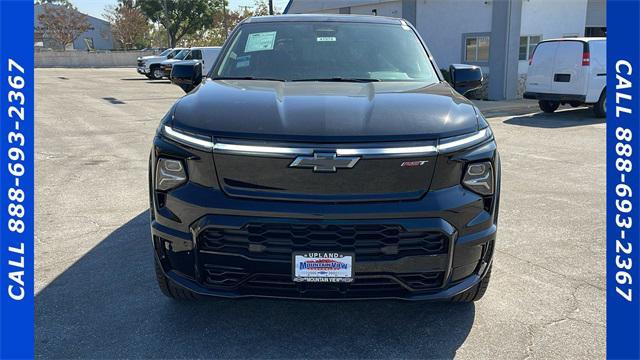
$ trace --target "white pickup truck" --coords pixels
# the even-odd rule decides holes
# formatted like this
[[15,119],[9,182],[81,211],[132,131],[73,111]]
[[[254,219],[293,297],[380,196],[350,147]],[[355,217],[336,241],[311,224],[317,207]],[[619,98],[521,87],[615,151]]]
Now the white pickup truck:
[[137,72],[148,77],[150,79],[162,79],[164,75],[160,65],[162,61],[173,58],[177,54],[184,48],[174,48],[172,49],[167,49],[158,55],[146,56],[142,57],[138,57],[137,62]]

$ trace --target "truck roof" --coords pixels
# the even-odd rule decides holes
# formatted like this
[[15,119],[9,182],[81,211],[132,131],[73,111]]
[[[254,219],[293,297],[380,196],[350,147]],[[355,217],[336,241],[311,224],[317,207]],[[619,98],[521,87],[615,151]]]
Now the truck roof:
[[608,39],[605,37],[572,37],[570,38],[559,38],[545,39],[540,42],[564,41],[578,41],[583,42],[600,41]]
[[278,22],[342,22],[365,23],[396,24],[402,24],[403,19],[382,16],[362,15],[338,14],[289,14],[285,15],[258,16],[245,19],[242,23],[255,23]]

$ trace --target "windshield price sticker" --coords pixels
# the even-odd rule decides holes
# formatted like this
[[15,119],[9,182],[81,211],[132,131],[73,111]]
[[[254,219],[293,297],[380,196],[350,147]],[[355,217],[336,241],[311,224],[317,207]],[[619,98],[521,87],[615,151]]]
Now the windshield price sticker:
[[244,52],[246,53],[260,51],[273,50],[277,33],[275,30],[271,32],[267,32],[255,33],[249,34],[246,43]]

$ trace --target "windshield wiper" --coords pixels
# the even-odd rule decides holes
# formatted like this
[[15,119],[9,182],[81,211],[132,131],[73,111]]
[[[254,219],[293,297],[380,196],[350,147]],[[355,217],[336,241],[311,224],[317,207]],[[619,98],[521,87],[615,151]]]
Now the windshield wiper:
[[250,76],[240,77],[222,76],[220,77],[213,77],[212,80],[255,80],[274,81],[278,81],[282,82],[286,80],[276,78],[260,77],[254,77]]
[[300,82],[304,82],[306,81],[310,82],[314,81],[321,82],[377,82],[381,81],[379,79],[371,78],[359,78],[339,77],[334,77],[330,78],[326,78],[306,79],[295,79],[290,81]]

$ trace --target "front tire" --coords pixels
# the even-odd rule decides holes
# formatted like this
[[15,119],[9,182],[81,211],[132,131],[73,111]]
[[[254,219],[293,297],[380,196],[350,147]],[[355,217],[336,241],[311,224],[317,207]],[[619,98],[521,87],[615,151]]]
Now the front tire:
[[558,108],[560,104],[559,102],[554,101],[540,100],[539,102],[539,106],[542,111],[546,113],[551,113],[555,112]]
[[150,78],[153,80],[159,80],[163,78],[164,77],[164,73],[162,69],[161,69],[159,65],[155,65],[150,68]]
[[593,110],[596,116],[596,117],[601,118],[606,117],[606,92],[604,89],[597,103],[593,105]]
[[186,289],[179,287],[175,285],[167,278],[162,269],[157,259],[155,261],[154,259],[156,280],[161,291],[164,295],[172,299],[179,300],[186,300],[190,301],[199,299],[198,294],[192,292]]
[[468,303],[477,301],[481,299],[484,295],[488,287],[490,281],[491,273],[491,266],[487,271],[485,276],[478,284],[462,293],[455,296],[450,300],[453,302],[464,303]]

